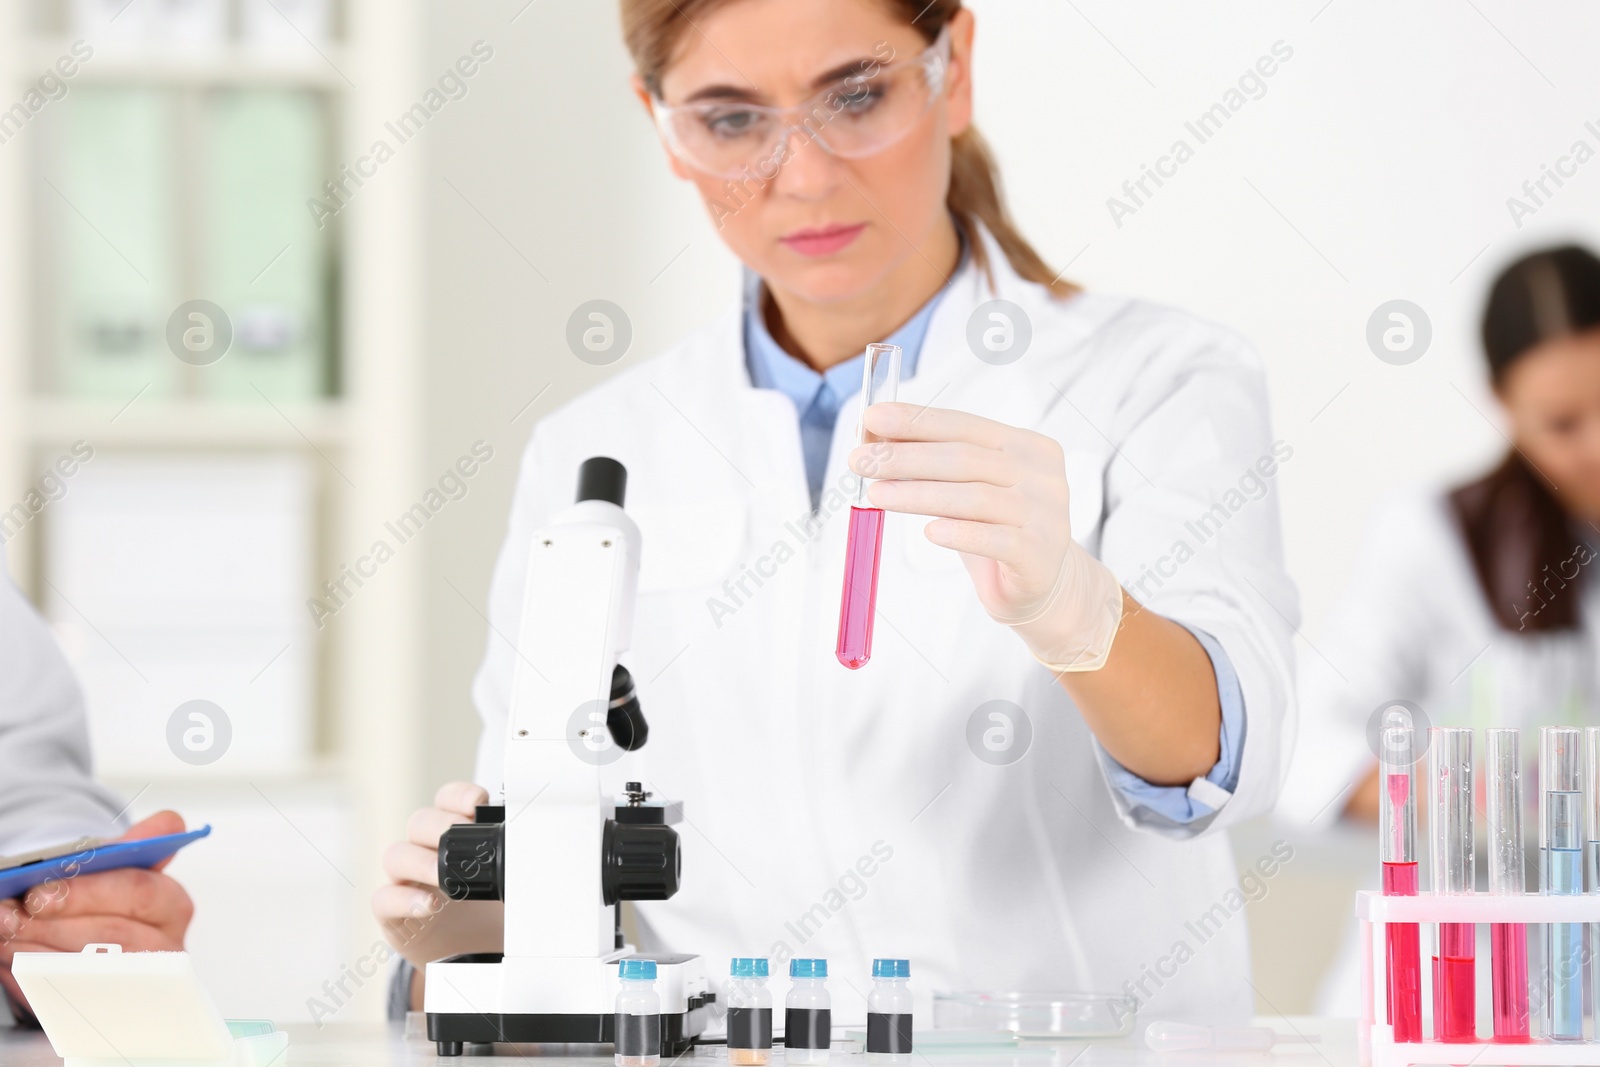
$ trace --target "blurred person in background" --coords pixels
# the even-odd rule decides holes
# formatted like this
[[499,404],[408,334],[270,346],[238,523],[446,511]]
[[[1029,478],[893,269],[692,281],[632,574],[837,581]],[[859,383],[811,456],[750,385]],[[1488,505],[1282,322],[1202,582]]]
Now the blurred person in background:
[[[157,813],[130,827],[123,816],[127,806],[92,779],[84,702],[81,689],[52,633],[9,578],[0,574],[0,857],[88,839],[134,840],[184,831],[184,820],[171,810]],[[16,952],[77,952],[90,943],[115,943],[130,951],[180,951],[194,907],[181,884],[161,871],[167,860],[151,870],[129,868],[85,874],[32,887],[21,899],[0,899],[0,987],[17,1025],[37,1025],[11,973],[11,961]]]
[[[1460,487],[1402,494],[1379,509],[1357,554],[1353,573],[1313,650],[1300,656],[1301,730],[1279,813],[1297,821],[1344,819],[1376,828],[1379,803],[1378,767],[1368,736],[1371,717],[1395,700],[1417,704],[1431,726],[1521,727],[1524,767],[1536,767],[1538,726],[1600,724],[1600,584],[1592,573],[1600,556],[1600,260],[1583,247],[1566,246],[1531,252],[1504,269],[1491,288],[1480,326],[1483,351],[1511,447],[1494,469]],[[1355,949],[1353,936],[1325,984],[1322,1010],[1356,1015]],[[1523,791],[1528,805],[1537,800],[1531,773]]]

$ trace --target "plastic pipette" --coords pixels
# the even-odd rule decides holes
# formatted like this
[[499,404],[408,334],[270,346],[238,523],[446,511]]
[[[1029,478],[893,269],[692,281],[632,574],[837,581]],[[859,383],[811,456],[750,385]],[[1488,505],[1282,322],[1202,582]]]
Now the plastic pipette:
[[1214,1051],[1269,1051],[1277,1045],[1319,1043],[1320,1037],[1313,1036],[1281,1034],[1267,1027],[1214,1027],[1171,1021],[1157,1021],[1150,1024],[1145,1033],[1145,1042],[1150,1049],[1160,1052],[1175,1052],[1201,1050]]

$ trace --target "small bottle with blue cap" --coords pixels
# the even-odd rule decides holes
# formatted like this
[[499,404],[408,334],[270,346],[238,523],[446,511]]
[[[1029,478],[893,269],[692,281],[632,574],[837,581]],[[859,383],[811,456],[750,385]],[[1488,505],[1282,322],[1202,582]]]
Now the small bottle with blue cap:
[[762,1067],[770,1062],[772,1046],[772,997],[767,985],[769,966],[767,958],[740,957],[732,960],[730,970],[731,979],[727,992],[727,1043],[729,1062],[736,1067]]
[[614,1067],[659,1067],[661,1043],[660,997],[655,988],[657,965],[655,960],[630,958],[619,961],[620,986],[615,1006]]
[[879,958],[874,960],[872,972],[874,983],[867,999],[868,1017],[866,1053],[870,1062],[884,1064],[910,1063],[912,1050],[912,996],[908,986],[910,974],[909,961],[905,959]]
[[786,1001],[784,1039],[786,1063],[798,1065],[820,1065],[828,1062],[831,1039],[831,1001],[826,987],[827,963],[825,959],[797,959],[790,960],[789,971],[791,986]]

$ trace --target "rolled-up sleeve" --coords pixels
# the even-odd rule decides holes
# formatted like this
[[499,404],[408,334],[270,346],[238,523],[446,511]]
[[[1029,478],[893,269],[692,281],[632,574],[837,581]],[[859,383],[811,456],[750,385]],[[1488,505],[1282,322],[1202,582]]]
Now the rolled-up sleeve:
[[1244,700],[1236,673],[1218,642],[1204,631],[1190,630],[1209,656],[1217,682],[1221,719],[1219,731],[1219,759],[1207,774],[1184,786],[1162,786],[1151,783],[1122,766],[1097,745],[1096,750],[1107,779],[1120,796],[1132,818],[1143,825],[1179,831],[1186,827],[1196,831],[1230,800],[1237,785],[1246,732]]
[[1292,641],[1298,627],[1298,594],[1284,567],[1278,504],[1285,464],[1293,462],[1294,442],[1273,436],[1264,376],[1253,348],[1231,332],[1175,312],[1153,324],[1147,316],[1127,336],[1104,338],[1140,367],[1097,416],[1114,452],[1104,471],[1104,515],[1097,551],[1134,600],[1195,633],[1212,660],[1224,712],[1222,762],[1176,797],[1131,779],[1111,761],[1102,759],[1118,815],[1130,826],[1177,838],[1207,833],[1269,811],[1279,795],[1293,742],[1294,672]]

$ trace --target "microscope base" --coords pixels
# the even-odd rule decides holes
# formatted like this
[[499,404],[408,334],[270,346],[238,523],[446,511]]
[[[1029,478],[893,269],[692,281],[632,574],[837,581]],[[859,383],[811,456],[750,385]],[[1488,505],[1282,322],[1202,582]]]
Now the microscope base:
[[[611,957],[587,960],[504,959],[496,954],[470,954],[428,964],[425,1004],[428,1038],[436,1042],[439,1056],[459,1056],[467,1043],[535,1043],[602,1044],[614,1041],[617,958],[633,954],[622,950]],[[715,994],[710,991],[702,962],[697,956],[637,954],[657,961],[662,1005],[661,1025],[662,1055],[672,1057],[686,1051],[706,1028]]]
[[[608,1044],[614,1041],[614,1015],[430,1015],[427,1020],[429,1038],[436,1042],[439,1056],[462,1056],[463,1044],[508,1043]],[[686,1014],[662,1014],[661,1019],[661,1053],[663,1057],[675,1057],[688,1050],[704,1027],[704,1008]]]

